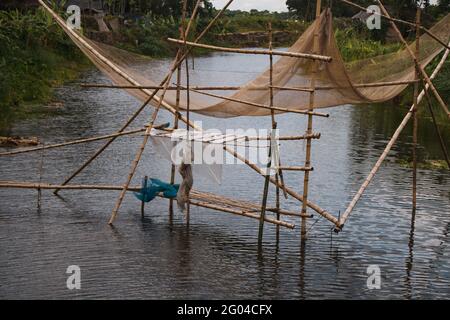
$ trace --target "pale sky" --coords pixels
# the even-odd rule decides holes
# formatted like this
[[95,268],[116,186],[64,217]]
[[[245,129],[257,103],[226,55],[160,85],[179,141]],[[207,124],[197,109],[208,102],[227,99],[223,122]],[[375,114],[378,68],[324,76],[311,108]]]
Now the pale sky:
[[[234,0],[232,4],[230,5],[229,9],[234,10],[238,10],[249,11],[252,9],[264,10],[275,11],[287,11],[286,0]],[[215,8],[219,9],[223,7],[229,0],[211,0],[211,1]]]
[[[232,4],[230,5],[229,9],[236,10],[250,11],[252,9],[265,10],[282,12],[280,11],[287,11],[286,0],[234,0]],[[219,9],[223,7],[229,0],[211,0],[215,8]],[[436,4],[437,0],[431,0],[431,4],[432,3]]]

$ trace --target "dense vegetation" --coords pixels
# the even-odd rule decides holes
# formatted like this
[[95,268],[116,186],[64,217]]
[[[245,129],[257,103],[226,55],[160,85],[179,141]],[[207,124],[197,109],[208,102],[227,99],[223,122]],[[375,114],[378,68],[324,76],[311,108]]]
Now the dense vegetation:
[[[54,85],[75,77],[81,66],[87,65],[87,61],[64,33],[42,10],[12,11],[0,11],[0,67],[0,106],[1,120],[6,121],[7,110],[17,110],[17,106],[33,102],[41,102],[50,99]],[[120,35],[120,45],[125,48],[156,57],[171,55],[176,47],[166,42],[166,37],[179,37],[180,14],[177,0],[170,1],[104,0],[110,13],[123,14],[128,23]],[[254,31],[266,31],[268,22],[272,22],[273,29],[301,33],[311,23],[300,18],[291,5],[297,1],[288,1],[293,12],[281,13],[273,13],[253,10],[249,12],[228,10],[205,38],[205,42],[220,44],[214,35],[221,34]],[[342,17],[335,19],[336,37],[343,56],[346,61],[374,56],[398,50],[400,45],[384,43],[382,35],[367,30],[363,24]],[[437,86],[448,101],[450,97],[450,63],[448,63],[436,81]],[[202,30],[217,11],[207,1],[194,25],[196,31]],[[449,0],[441,0],[440,5],[427,8],[428,15],[433,15],[436,19],[449,9]],[[333,1],[333,10],[340,14],[339,1]],[[193,6],[194,0],[188,0],[189,8]],[[226,45],[239,46],[239,43],[226,43]]]
[[87,62],[80,52],[76,50],[71,42],[43,11],[39,10],[24,14],[19,11],[0,11],[0,106],[1,120],[5,121],[9,110],[28,102],[36,102],[48,100],[51,96],[53,86],[67,79],[75,77],[82,64]]
[[[425,16],[427,20],[432,20],[437,16],[443,13],[448,13],[450,6],[450,0],[438,0],[437,5],[431,5],[431,0],[382,0],[383,4],[388,8],[391,15],[404,20],[413,21],[415,16],[416,8],[420,5],[424,7]],[[286,3],[290,12],[294,13],[299,19],[304,19],[310,21],[314,19],[316,2],[315,0],[287,0]],[[331,4],[334,16],[337,17],[347,17],[351,16],[360,10],[337,0],[333,1],[329,0],[321,1],[326,5]],[[359,0],[355,2],[364,8],[377,3],[376,1],[370,0]]]

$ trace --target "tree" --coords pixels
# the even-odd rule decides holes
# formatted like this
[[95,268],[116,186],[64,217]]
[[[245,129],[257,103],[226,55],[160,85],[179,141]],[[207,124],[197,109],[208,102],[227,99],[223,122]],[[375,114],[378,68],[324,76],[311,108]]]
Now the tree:
[[[390,14],[398,18],[414,21],[415,12],[418,5],[423,2],[425,7],[430,5],[430,0],[384,0],[383,3],[388,9]],[[300,18],[310,21],[314,19],[315,14],[316,0],[287,0],[286,4],[289,10],[294,13]],[[332,12],[335,17],[350,17],[360,10],[340,1],[332,1]],[[362,0],[357,3],[365,8],[372,4],[377,4],[377,1],[366,0]],[[440,0],[448,4],[450,0]],[[323,1],[327,5],[331,2]]]
[[[177,18],[181,16],[182,10],[182,0],[107,0],[103,0],[106,10],[108,10],[110,14],[117,15],[125,15],[130,14],[141,15],[145,15],[149,14],[158,17],[173,17]],[[212,12],[213,7],[209,0],[203,0],[203,7],[198,11],[201,16]],[[187,9],[191,13],[197,1],[196,0],[187,0]]]
[[438,3],[438,7],[439,7],[446,10],[450,10],[450,0],[439,0]]

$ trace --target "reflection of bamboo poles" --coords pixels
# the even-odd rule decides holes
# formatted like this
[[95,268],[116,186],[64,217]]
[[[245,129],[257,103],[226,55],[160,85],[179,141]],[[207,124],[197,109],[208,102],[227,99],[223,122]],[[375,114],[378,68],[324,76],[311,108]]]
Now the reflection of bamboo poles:
[[[331,62],[332,58],[327,56],[318,55],[314,54],[298,53],[279,51],[269,50],[252,50],[244,49],[228,48],[209,45],[192,42],[186,42],[187,45],[194,47],[209,49],[218,51],[244,54],[267,55],[273,55],[291,57],[310,59],[314,60],[327,62]],[[173,42],[179,44],[184,44],[185,42],[181,40],[170,38],[168,38],[168,41]]]
[[[259,221],[260,219],[258,234],[258,245],[262,244],[264,225],[265,217],[266,213],[267,201],[269,185],[269,180],[270,168],[273,160],[272,147],[272,140],[270,140],[269,147],[268,156],[268,160],[266,168],[266,175],[264,185],[263,193],[262,206]],[[277,183],[276,187],[278,190],[279,179],[278,181],[278,176],[275,177]],[[272,133],[271,131],[271,135],[272,137]],[[277,209],[279,209],[278,206]]]
[[[302,202],[301,212],[302,216],[301,221],[301,239],[304,240],[306,239],[306,229],[307,205],[306,205],[309,194],[309,178],[310,170],[304,171],[303,192],[303,199],[306,200]],[[314,109],[315,97],[316,75],[318,71],[318,61],[314,61],[312,68],[310,83],[310,87],[311,91],[309,95],[309,106],[308,111],[312,113]],[[320,49],[319,46],[319,19],[321,12],[321,0],[316,0],[316,17],[314,30],[313,49],[313,54],[318,54]],[[308,168],[311,167],[311,157],[312,141],[311,139],[307,139],[305,162],[304,166]],[[307,128],[306,134],[312,134],[313,118],[311,113],[308,117]]]
[[[419,84],[417,81],[414,85],[414,94],[413,103],[414,107],[413,112],[413,144],[412,148],[413,168],[413,175],[412,198],[412,205],[414,211],[417,205],[417,144],[418,136],[417,138],[418,130],[418,119],[417,115],[418,107],[418,102],[417,100],[419,92]],[[420,8],[417,8],[416,19],[416,39],[415,54],[417,58],[420,54],[420,28],[421,12]],[[418,80],[420,79],[420,73],[416,68],[416,74],[415,79]]]
[[[414,23],[403,20],[390,17],[388,14],[382,14],[375,11],[370,12],[375,15],[377,15],[395,23],[396,22],[400,23],[405,24],[411,27],[416,27],[416,24]],[[449,45],[444,42],[435,35],[429,30],[426,28],[422,26],[420,26],[420,30],[421,30],[426,33],[432,38],[442,45],[445,48],[450,49]],[[364,8],[364,7],[346,0],[339,0],[342,2],[366,12],[368,8]]]
[[[423,79],[428,85],[430,89],[443,109],[446,113],[448,118],[450,118],[450,112],[447,107],[447,106],[441,97],[424,69],[420,64],[416,55],[411,49],[398,28],[394,22],[390,21],[391,24],[400,41],[405,45],[407,51],[411,57],[418,71]],[[391,17],[387,11],[380,0],[377,0],[378,4],[379,4],[382,11],[386,16]]]
[[[410,109],[397,129],[381,155],[374,166],[366,179],[348,206],[344,213],[340,218],[337,224],[337,228],[335,229],[337,232],[341,231],[346,221],[350,215],[359,200],[376,174],[402,131],[412,116],[413,110],[416,106],[414,104]],[[430,77],[431,80],[433,80],[442,68],[444,66],[445,62],[449,55],[450,51],[449,49],[446,49],[444,54],[441,60],[435,69]],[[429,89],[429,85],[425,83],[425,88],[422,90],[417,99],[418,105],[422,100],[426,94],[427,90]]]

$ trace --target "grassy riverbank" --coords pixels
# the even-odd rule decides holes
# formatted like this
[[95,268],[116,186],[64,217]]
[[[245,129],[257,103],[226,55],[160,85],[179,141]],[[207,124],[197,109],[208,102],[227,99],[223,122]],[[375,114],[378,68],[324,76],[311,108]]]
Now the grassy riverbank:
[[[69,80],[76,79],[80,72],[90,65],[87,60],[60,28],[41,10],[24,11],[0,11],[0,66],[2,71],[0,75],[0,126],[6,126],[13,118],[28,117],[34,105],[50,102],[53,96],[53,88]],[[273,30],[288,32],[294,36],[285,38],[286,43],[278,43],[279,46],[289,46],[308,27],[309,23],[293,19],[287,14],[271,14],[267,12],[259,12],[247,13],[230,11],[214,26],[203,42],[238,47],[243,45],[237,37],[221,37],[217,35],[227,35],[240,34],[251,31],[262,34],[256,37],[259,46],[267,47],[267,40],[264,36],[267,30],[267,24],[271,21]],[[176,47],[164,40],[169,37],[177,38],[179,21],[171,17],[155,17],[147,16],[122,28],[118,37],[117,46],[154,57],[164,57],[173,56]],[[397,44],[388,44],[376,39],[380,36],[371,34],[351,19],[338,18],[335,22],[335,36],[345,61],[351,61],[396,51],[401,47]],[[434,83],[447,101],[450,97],[450,63],[448,63]],[[198,20],[192,27],[198,31],[203,29],[209,21],[208,16]],[[403,100],[405,104],[409,104],[411,92],[407,91]],[[206,51],[196,51],[197,55]],[[443,118],[438,110],[438,117]],[[435,66],[430,66],[430,70]]]
[[7,125],[10,119],[20,117],[25,113],[30,112],[31,106],[36,104],[48,102],[53,98],[53,88],[67,80],[76,79],[82,69],[90,65],[87,60],[74,46],[68,38],[52,20],[40,10],[24,13],[17,11],[0,11],[0,69],[0,111],[1,115],[0,126]]

